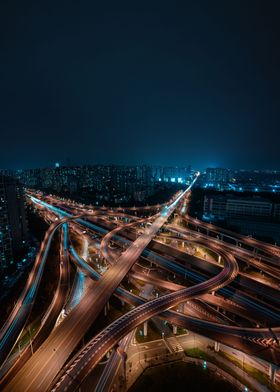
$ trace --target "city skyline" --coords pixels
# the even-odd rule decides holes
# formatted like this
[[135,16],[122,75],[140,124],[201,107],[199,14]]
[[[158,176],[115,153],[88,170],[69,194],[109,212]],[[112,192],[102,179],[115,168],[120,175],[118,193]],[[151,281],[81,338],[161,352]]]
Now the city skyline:
[[31,170],[55,169],[56,168],[95,167],[141,167],[164,168],[190,168],[193,170],[197,170],[203,173],[208,169],[220,169],[233,171],[256,172],[267,172],[276,173],[280,172],[280,168],[272,167],[267,168],[265,167],[260,167],[250,166],[246,167],[228,166],[223,166],[212,164],[206,165],[193,165],[187,162],[184,164],[151,164],[147,162],[130,163],[128,162],[121,163],[107,162],[102,161],[89,163],[87,162],[72,162],[68,160],[66,162],[60,161],[49,162],[49,163],[45,165],[33,166],[11,167],[0,167],[0,172],[5,173],[14,173],[22,171]]

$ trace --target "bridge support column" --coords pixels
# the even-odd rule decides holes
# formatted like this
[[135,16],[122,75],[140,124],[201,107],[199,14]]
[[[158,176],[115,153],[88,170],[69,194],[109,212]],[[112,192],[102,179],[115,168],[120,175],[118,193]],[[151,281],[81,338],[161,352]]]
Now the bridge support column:
[[218,262],[220,265],[221,261],[221,255],[218,255]]
[[214,347],[214,351],[217,352],[219,352],[220,348],[220,343],[215,341]]
[[122,356],[123,368],[124,385],[125,391],[126,389],[126,385],[127,381],[126,374],[126,366],[127,358],[127,354],[124,352]]
[[143,325],[143,331],[145,338],[147,336],[148,330],[148,323],[146,320]]
[[175,334],[176,336],[177,332],[177,325],[173,325],[173,334]]
[[212,291],[211,293],[214,297],[215,295],[215,291]]
[[109,302],[107,302],[104,307],[104,314],[106,317],[110,308]]
[[269,370],[269,382],[270,380],[271,384],[274,384],[275,383],[276,375],[277,367],[275,365],[271,364],[270,363]]
[[118,347],[117,350],[120,356],[121,356],[122,362],[122,375],[120,376],[121,380],[123,380],[122,384],[123,388],[122,390],[126,390],[126,381],[127,383],[126,374],[126,369],[127,355],[125,351],[121,348]]

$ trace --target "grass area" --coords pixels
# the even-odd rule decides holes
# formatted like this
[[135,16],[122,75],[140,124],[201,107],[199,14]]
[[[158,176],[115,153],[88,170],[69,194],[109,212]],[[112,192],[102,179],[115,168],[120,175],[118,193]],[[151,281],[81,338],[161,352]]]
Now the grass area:
[[149,368],[145,370],[143,374],[129,390],[131,392],[160,392],[168,390],[175,392],[176,391],[189,391],[196,392],[200,391],[217,392],[237,392],[236,388],[226,381],[216,376],[214,373],[195,365],[186,363],[180,361]]
[[258,369],[250,365],[245,362],[244,366],[242,361],[239,360],[234,356],[219,350],[218,354],[222,357],[233,363],[233,364],[241,369],[244,369],[245,372],[255,379],[260,383],[275,391],[280,391],[280,386],[278,383],[273,386],[271,386],[268,375],[265,374]]
[[11,354],[13,354],[18,351],[19,346],[21,350],[26,344],[30,342],[30,337],[33,339],[36,333],[39,328],[41,323],[40,318],[39,318],[36,320],[23,330],[19,338],[19,340],[15,347],[13,349]]
[[184,328],[180,327],[177,327],[177,331],[176,336],[179,335],[184,335],[188,334],[188,330]]
[[207,353],[202,350],[198,348],[189,348],[191,349],[186,349],[184,350],[186,355],[192,357],[201,359],[206,360],[212,358],[212,357],[207,354]]
[[232,368],[226,365],[222,362],[217,360],[215,356],[213,356],[198,348],[191,348],[185,350],[185,354],[190,357],[201,359],[210,362],[226,372],[227,373],[234,377],[249,388],[251,392],[252,391],[256,391],[254,387],[251,385],[242,377],[234,371],[233,372]]
[[139,343],[143,343],[155,340],[161,339],[162,337],[160,332],[151,321],[148,321],[148,333],[146,337],[143,334],[143,325],[137,327],[137,329],[135,335],[136,341]]
[[141,257],[137,263],[138,264],[141,266],[148,268],[151,268],[151,264],[150,261],[147,260]]

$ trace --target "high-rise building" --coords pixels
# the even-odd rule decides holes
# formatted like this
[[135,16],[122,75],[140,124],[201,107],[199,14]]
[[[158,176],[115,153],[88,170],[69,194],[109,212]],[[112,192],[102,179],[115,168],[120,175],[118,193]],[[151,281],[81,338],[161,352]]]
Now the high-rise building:
[[1,267],[7,267],[14,262],[14,257],[20,250],[28,238],[28,230],[25,207],[25,203],[22,186],[16,179],[2,175],[0,175],[0,261]]
[[228,169],[220,168],[207,168],[206,171],[206,180],[209,182],[214,184],[219,183],[227,183],[230,179],[230,172]]

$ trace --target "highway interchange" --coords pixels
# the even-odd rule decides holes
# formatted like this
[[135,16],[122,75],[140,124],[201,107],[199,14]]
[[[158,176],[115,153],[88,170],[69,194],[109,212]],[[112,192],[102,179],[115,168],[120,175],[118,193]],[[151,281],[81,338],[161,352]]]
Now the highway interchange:
[[[179,193],[167,204],[143,208],[121,209],[95,208],[32,192],[27,193],[29,200],[50,225],[47,231],[24,289],[8,319],[0,331],[0,364],[5,366],[0,383],[0,389],[7,392],[76,391],[107,353],[113,350],[106,372],[100,378],[98,391],[106,390],[108,376],[117,365],[116,347],[124,354],[136,328],[157,316],[173,325],[186,328],[248,354],[266,361],[273,370],[273,382],[278,380],[278,367],[280,363],[280,303],[279,248],[197,220],[187,215],[187,204],[195,178],[189,188]],[[7,367],[9,356],[29,318],[40,284],[51,243],[56,232],[60,234],[60,253],[59,280],[51,302],[30,345],[26,346],[20,356]],[[75,354],[76,349],[86,333],[103,310],[108,308],[112,294],[132,308],[93,337]],[[75,238],[96,246],[96,252],[105,263],[106,267],[101,273],[93,263],[88,262],[86,255],[75,249]],[[77,289],[70,287],[70,269],[74,267],[87,281],[86,289],[78,297],[77,304],[66,312],[67,304]],[[156,294],[148,298],[126,288],[125,280],[143,285],[152,285]]]

